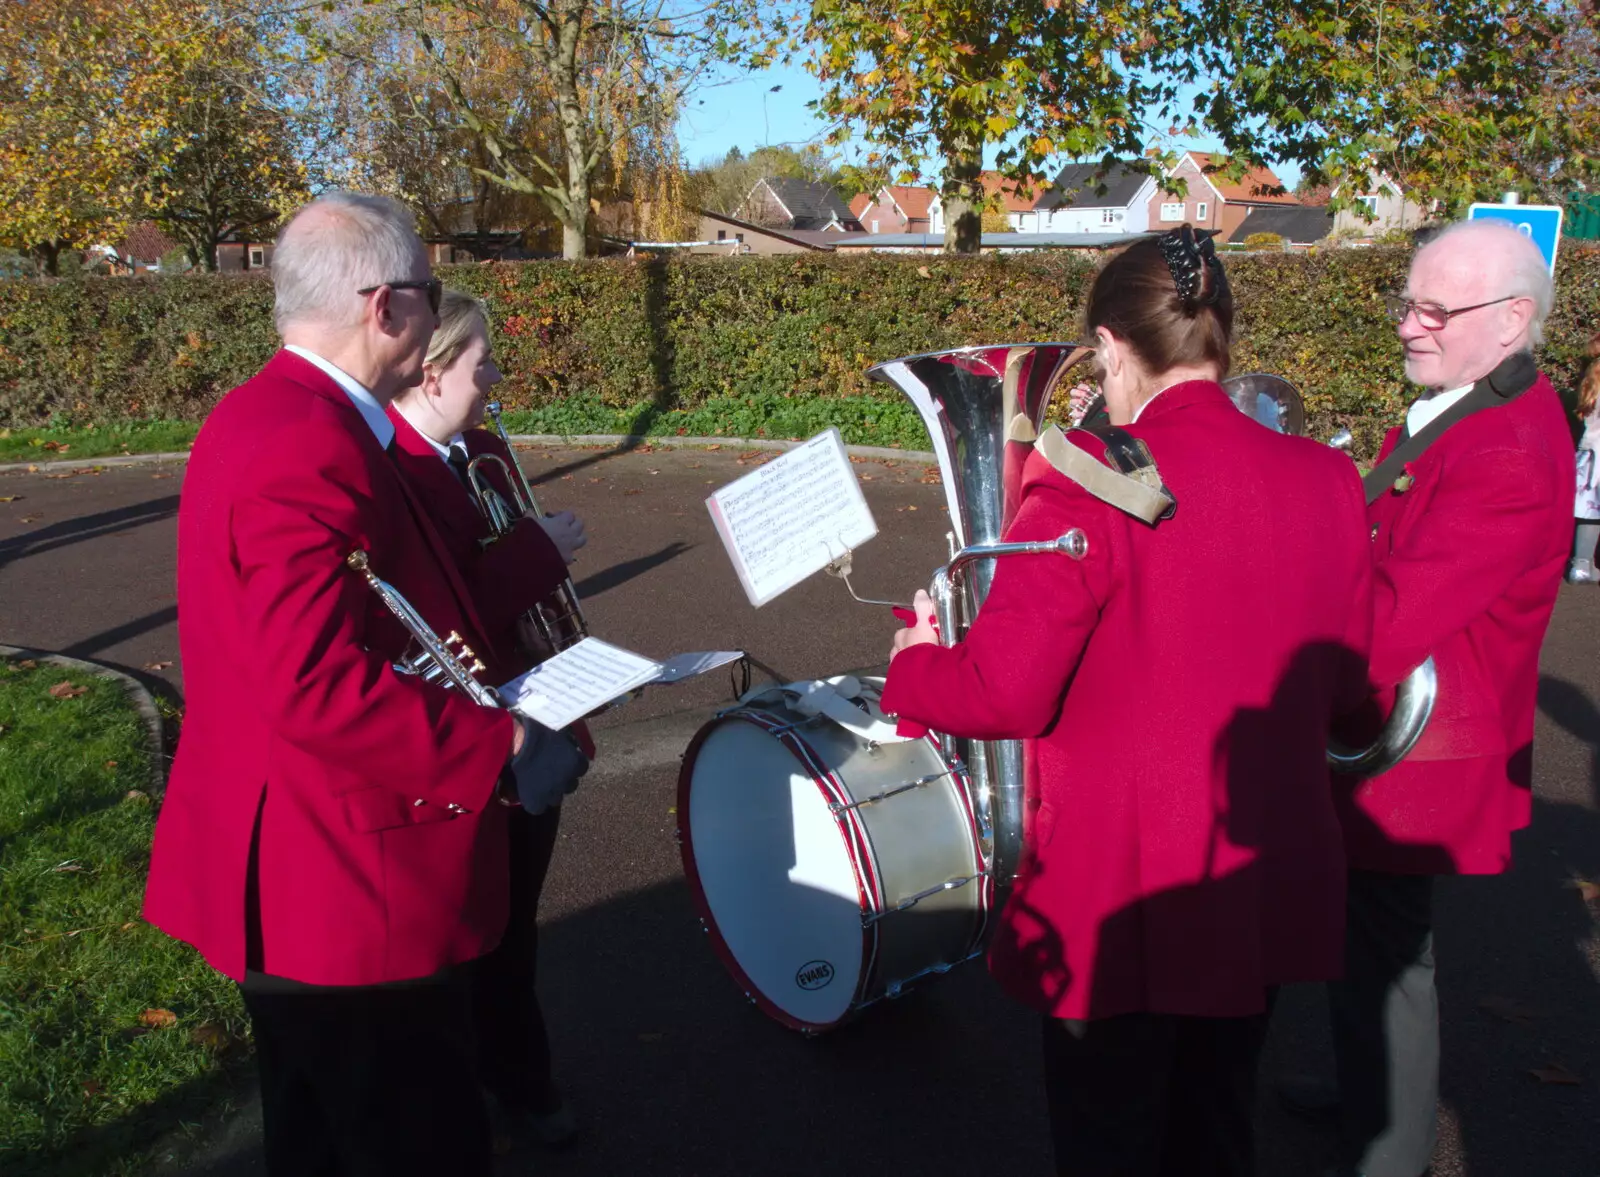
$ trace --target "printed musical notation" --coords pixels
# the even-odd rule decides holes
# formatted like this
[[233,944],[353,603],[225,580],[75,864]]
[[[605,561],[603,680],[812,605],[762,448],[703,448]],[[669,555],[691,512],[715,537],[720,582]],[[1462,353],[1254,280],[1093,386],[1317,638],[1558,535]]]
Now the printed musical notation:
[[661,663],[592,637],[583,639],[498,689],[508,708],[554,729],[563,728],[638,688],[653,683],[665,685],[680,682],[742,658],[741,651],[706,651],[683,653]]
[[707,499],[708,510],[752,605],[761,606],[876,535],[877,529],[837,429],[829,429],[717,491]]

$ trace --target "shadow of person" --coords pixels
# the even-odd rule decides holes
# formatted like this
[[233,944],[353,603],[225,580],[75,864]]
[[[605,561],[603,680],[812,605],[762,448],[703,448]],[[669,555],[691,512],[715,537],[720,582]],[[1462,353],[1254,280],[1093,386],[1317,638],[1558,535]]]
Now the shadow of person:
[[[1105,863],[1128,878],[1132,900],[1073,914],[1084,943],[1062,944],[1061,932],[1028,934],[1021,946],[1032,968],[1044,971],[1057,998],[1074,989],[1090,1021],[1060,1023],[1074,1039],[1073,1086],[1054,1127],[1061,1172],[1122,1172],[1109,1162],[1100,1170],[1082,1152],[1102,1144],[1133,1172],[1198,1177],[1255,1172],[1254,1106],[1256,1072],[1276,985],[1329,978],[1340,968],[1346,867],[1324,754],[1334,697],[1364,679],[1364,660],[1336,641],[1303,645],[1289,656],[1263,705],[1237,709],[1212,742],[1209,787],[1177,766],[1170,790],[1153,781],[1106,781],[1104,787],[1129,790],[1128,805],[1140,813],[1130,845]],[[1042,844],[1027,881],[1020,883],[1002,937],[1028,927],[1051,929],[1053,922],[1029,907],[1064,849],[1058,838]],[[1283,1171],[1313,1171],[1301,1154]]]

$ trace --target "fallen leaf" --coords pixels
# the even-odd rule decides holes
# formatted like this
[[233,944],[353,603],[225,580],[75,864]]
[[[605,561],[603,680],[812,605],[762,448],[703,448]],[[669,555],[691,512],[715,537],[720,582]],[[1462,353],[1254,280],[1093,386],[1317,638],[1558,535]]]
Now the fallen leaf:
[[86,686],[75,686],[68,681],[63,681],[49,688],[47,693],[51,696],[58,699],[68,699],[87,693],[88,689]]
[[75,860],[67,860],[52,868],[54,873],[75,873],[83,871],[85,868]]
[[34,473],[38,472],[39,466],[30,464],[27,469],[29,473]]
[[154,671],[159,671],[169,668],[173,665],[173,661],[156,661],[144,664],[144,669]]
[[638,495],[644,492],[640,489],[628,489],[623,491],[624,495]]
[[218,1053],[228,1050],[235,1044],[235,1040],[222,1024],[211,1021],[201,1023],[190,1034],[191,1041],[204,1048]]
[[720,451],[722,447],[721,444],[713,444],[705,447],[706,450],[711,451]]
[[164,1009],[146,1009],[138,1017],[138,1024],[154,1029],[169,1028],[175,1025],[178,1019],[171,1011]]
[[19,668],[28,670],[37,669],[38,664],[35,660],[29,659],[25,659],[18,662],[17,665]]
[[11,495],[7,496],[0,496],[0,502],[4,502],[8,503],[17,501],[25,497],[20,495]]
[[118,763],[116,760],[107,760],[104,765],[105,768],[110,769],[117,767]]
[[919,509],[916,505],[908,505],[906,509],[913,512]]
[[56,453],[65,453],[69,451],[71,447],[69,444],[58,444],[55,448]]
[[122,924],[119,930],[124,931],[130,930],[137,926],[136,921],[130,921]]
[[103,1084],[97,1080],[87,1080],[81,1084],[84,1096],[91,1098],[100,1094],[103,1090]]
[[877,476],[871,475],[860,475],[859,478],[863,482],[876,480]]
[[124,797],[125,802],[140,804],[148,804],[150,800],[149,794],[141,790],[136,789],[127,791]]
[[1477,1004],[1479,1009],[1502,1020],[1524,1026],[1531,1025],[1533,1019],[1544,1016],[1543,1012],[1516,999],[1496,996],[1488,996],[1479,1000]]
[[919,266],[917,269],[917,273],[924,278],[931,278],[931,272],[927,266]]
[[1569,1070],[1559,1062],[1552,1061],[1541,1067],[1530,1069],[1529,1073],[1542,1084],[1551,1085],[1578,1086],[1582,1084],[1582,1078]]
[[151,475],[152,479],[165,479],[171,477],[171,473],[159,472]]
[[19,522],[26,524],[36,522],[42,517],[40,516],[24,516],[19,519]]

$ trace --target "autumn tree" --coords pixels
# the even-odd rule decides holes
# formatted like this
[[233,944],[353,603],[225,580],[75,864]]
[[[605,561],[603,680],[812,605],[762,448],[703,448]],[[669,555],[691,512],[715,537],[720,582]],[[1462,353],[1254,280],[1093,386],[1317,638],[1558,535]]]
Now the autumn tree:
[[1571,102],[1545,94],[1548,52],[1575,24],[1570,0],[1235,0],[1227,4],[1164,0],[916,0],[814,0],[797,40],[823,87],[822,109],[834,120],[836,137],[859,132],[874,148],[872,163],[916,173],[932,159],[942,164],[948,251],[977,250],[983,194],[979,178],[985,147],[997,147],[1000,170],[1016,180],[1038,181],[1054,157],[1098,160],[1107,167],[1120,155],[1157,171],[1184,136],[1205,134],[1223,142],[1230,178],[1271,159],[1299,163],[1317,183],[1351,180],[1350,191],[1365,186],[1378,170],[1390,170],[1426,194],[1454,205],[1507,179],[1504,144],[1532,142],[1571,172],[1588,172],[1592,125],[1572,118]]
[[212,37],[203,4],[191,0],[59,0],[0,0],[0,174],[6,178],[6,200],[0,203],[0,241],[34,255],[47,273],[57,273],[62,250],[120,237],[145,206],[144,177],[167,162],[171,140],[164,137],[173,120],[184,74],[208,54]]
[[[481,157],[466,163],[472,173],[506,190],[540,199],[561,226],[564,256],[583,257],[600,197],[632,199],[637,227],[649,233],[682,216],[682,169],[674,133],[679,105],[717,60],[725,33],[711,15],[717,6],[752,0],[707,0],[713,7],[678,8],[664,0],[381,0],[352,15],[341,11],[339,29],[325,38],[331,52],[351,54],[351,44],[366,42],[374,70],[385,61],[425,81],[411,115],[434,134],[460,128],[478,144]],[[447,118],[436,105],[433,96],[443,97]]]
[[150,217],[172,238],[183,245],[191,265],[213,271],[218,267],[218,244],[231,236],[260,236],[307,197],[306,172],[296,153],[294,120],[273,101],[273,85],[266,62],[252,59],[250,46],[260,43],[245,36],[247,30],[233,30],[222,37],[208,60],[191,68],[182,79],[185,99],[153,141],[156,164],[144,172],[145,203]]

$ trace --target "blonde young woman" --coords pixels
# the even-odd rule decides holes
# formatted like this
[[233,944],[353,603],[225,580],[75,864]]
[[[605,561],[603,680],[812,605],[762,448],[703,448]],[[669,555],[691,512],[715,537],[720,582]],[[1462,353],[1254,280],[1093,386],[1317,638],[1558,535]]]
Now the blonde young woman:
[[[510,464],[517,460],[497,435],[482,428],[485,401],[503,376],[495,361],[485,308],[480,301],[455,290],[443,291],[438,326],[426,357],[421,383],[398,396],[388,410],[396,429],[394,456],[455,559],[492,646],[478,654],[487,665],[484,680],[500,684],[551,654],[520,619],[566,579],[568,565],[586,541],[583,525],[570,511],[547,517],[524,516],[508,533],[488,543],[492,531],[467,484],[467,466],[479,454],[493,454]],[[556,840],[560,816],[559,802],[539,812],[513,810],[510,823],[510,919],[501,946],[476,963],[473,979],[473,1016],[481,1078],[500,1132],[550,1145],[565,1143],[575,1132],[574,1116],[552,1079],[548,1040],[534,985],[537,965],[537,904]],[[573,733],[586,756],[593,757],[593,744],[580,723]],[[502,496],[512,503],[511,488],[494,479]]]

